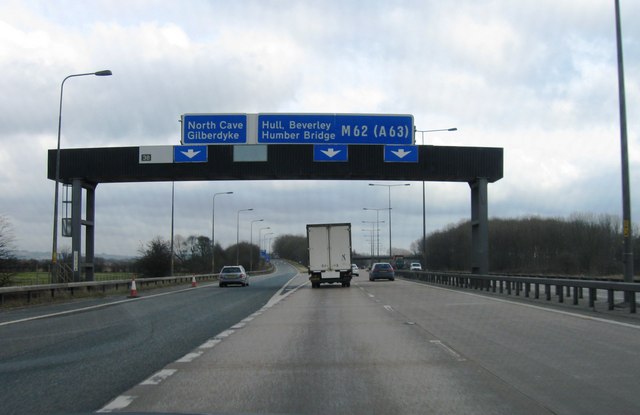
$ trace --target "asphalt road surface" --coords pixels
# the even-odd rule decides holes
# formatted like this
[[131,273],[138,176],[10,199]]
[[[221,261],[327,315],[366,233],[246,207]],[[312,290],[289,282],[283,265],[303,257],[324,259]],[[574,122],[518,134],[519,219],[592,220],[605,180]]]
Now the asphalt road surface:
[[364,272],[349,289],[337,286],[312,289],[299,276],[293,281],[299,287],[277,294],[267,305],[209,339],[128,390],[124,391],[103,407],[101,411],[204,413],[351,413],[568,414],[640,414],[640,383],[636,381],[640,368],[640,324],[609,321],[468,292],[463,292],[401,280],[368,282]]
[[277,273],[266,276],[252,277],[250,286],[221,288],[215,284],[201,285],[196,288],[174,288],[139,292],[143,297],[132,300],[113,297],[0,312],[0,414],[62,414],[94,411],[101,408],[115,396],[132,387],[209,339],[259,309],[296,274],[295,268],[281,262]]

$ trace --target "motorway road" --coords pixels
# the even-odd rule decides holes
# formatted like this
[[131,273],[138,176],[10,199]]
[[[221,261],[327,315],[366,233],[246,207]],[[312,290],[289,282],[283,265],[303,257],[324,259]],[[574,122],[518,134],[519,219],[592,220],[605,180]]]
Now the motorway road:
[[368,282],[363,274],[350,288],[326,287],[312,290],[308,284],[274,297],[273,301],[232,328],[221,333],[114,399],[102,411],[214,413],[351,413],[568,414],[640,414],[640,384],[637,379],[640,368],[640,325],[610,321],[459,291],[402,280]]
[[[259,309],[296,274],[295,268],[280,262],[277,273],[266,276],[252,277],[250,287],[236,287],[220,288],[215,284],[201,285],[196,288],[180,289],[176,288],[139,292],[143,298],[131,300],[114,297],[0,312],[0,414],[38,414],[77,413],[97,410],[123,391],[132,387],[209,339]],[[37,317],[71,310],[81,310],[40,319]]]

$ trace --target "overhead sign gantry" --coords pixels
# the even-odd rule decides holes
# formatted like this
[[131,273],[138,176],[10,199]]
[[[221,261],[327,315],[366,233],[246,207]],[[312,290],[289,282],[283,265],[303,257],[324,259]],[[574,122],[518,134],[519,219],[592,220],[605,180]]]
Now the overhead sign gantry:
[[[230,180],[395,180],[468,182],[471,190],[472,254],[472,272],[488,273],[488,203],[487,184],[503,178],[503,148],[493,148],[414,145],[413,115],[339,114],[186,114],[181,117],[182,125],[182,145],[69,149],[60,150],[60,181],[72,185],[72,251],[80,257],[81,229],[85,227],[86,238],[85,261],[77,267],[74,263],[74,280],[80,280],[81,268],[85,269],[87,280],[93,279],[95,190],[99,183],[167,181]],[[53,181],[56,176],[56,150],[48,150],[48,177]],[[82,189],[86,190],[86,214],[82,220]]]

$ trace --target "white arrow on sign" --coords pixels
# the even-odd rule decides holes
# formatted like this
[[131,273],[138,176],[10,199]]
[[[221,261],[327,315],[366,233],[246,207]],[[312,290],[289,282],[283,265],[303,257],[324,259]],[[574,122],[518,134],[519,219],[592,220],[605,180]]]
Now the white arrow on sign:
[[187,150],[189,151],[181,151],[181,153],[190,159],[191,159],[201,152],[202,151],[195,151],[192,149]]
[[406,151],[403,149],[401,149],[397,151],[390,151],[399,158],[402,159],[406,156],[412,152],[410,151]]
[[327,149],[329,150],[320,150],[321,152],[330,158],[332,158],[336,155],[342,151],[340,150],[335,150],[332,148]]

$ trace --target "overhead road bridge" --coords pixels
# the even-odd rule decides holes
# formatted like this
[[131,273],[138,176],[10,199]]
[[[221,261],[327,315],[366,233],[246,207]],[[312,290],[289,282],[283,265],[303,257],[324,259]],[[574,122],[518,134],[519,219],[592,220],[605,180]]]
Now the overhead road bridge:
[[[71,218],[72,250],[77,257],[81,257],[81,228],[85,226],[86,241],[83,264],[74,264],[74,280],[80,281],[83,269],[87,280],[93,280],[95,197],[95,188],[101,183],[180,181],[282,180],[354,180],[467,182],[471,189],[472,254],[472,272],[484,274],[488,273],[488,202],[487,185],[503,178],[503,148],[435,146],[416,146],[418,157],[416,162],[406,163],[385,162],[383,145],[348,145],[348,160],[326,163],[314,161],[314,144],[237,145],[216,145],[197,146],[207,151],[206,161],[189,163],[173,162],[146,163],[142,154],[147,147],[119,147],[63,149],[60,154],[60,181],[72,187],[72,213]],[[48,179],[55,180],[56,149],[48,152]],[[82,190],[86,190],[86,205],[84,219],[82,213]]]

